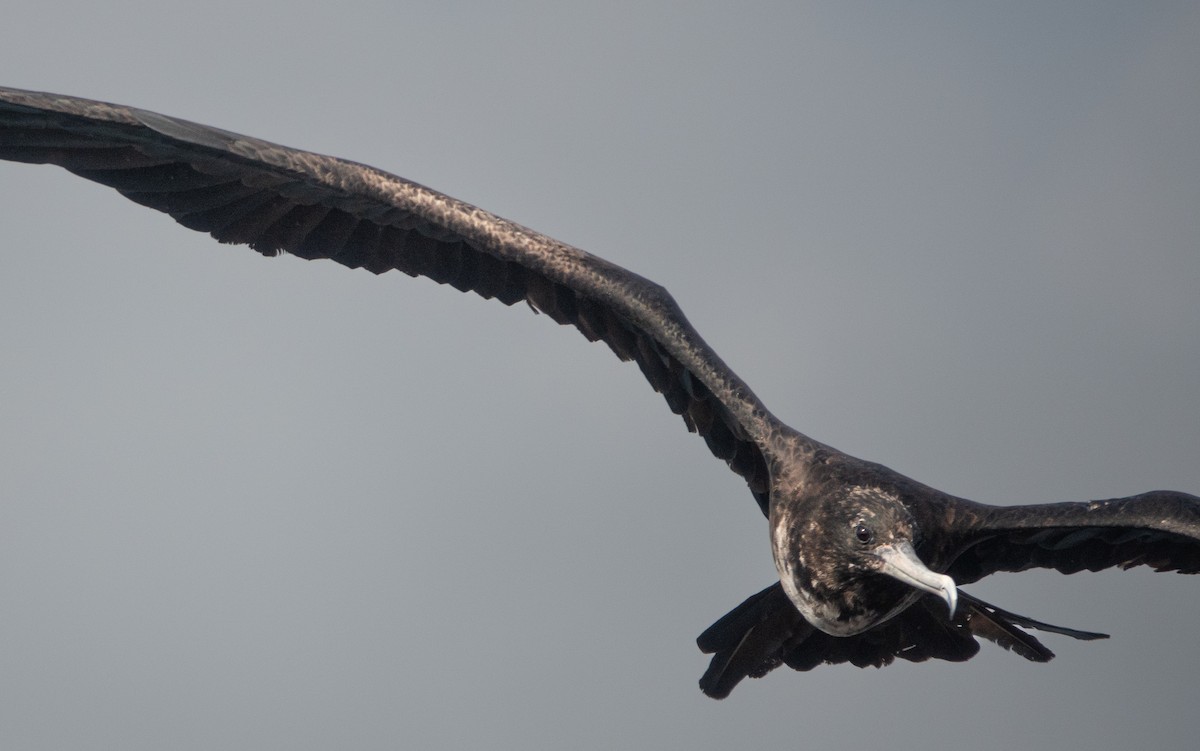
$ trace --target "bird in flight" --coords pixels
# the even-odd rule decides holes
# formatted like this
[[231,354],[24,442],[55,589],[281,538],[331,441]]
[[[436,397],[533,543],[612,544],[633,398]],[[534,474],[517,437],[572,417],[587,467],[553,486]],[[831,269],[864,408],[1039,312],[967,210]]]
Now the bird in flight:
[[780,422],[702,339],[664,288],[619,266],[436,191],[366,165],[299,150],[135,108],[61,95],[0,88],[0,159],[55,164],[226,243],[246,244],[261,254],[324,258],[379,274],[394,269],[511,305],[521,302],[607,346],[622,360],[633,360],[673,412],[744,480],[768,523],[779,580],[747,599],[700,634],[698,646],[713,657],[699,684],[706,695],[723,699],[745,677],[760,677],[782,664],[803,672],[822,664],[887,665],[895,659],[965,661],[978,652],[980,636],[1035,662],[1049,661],[1054,654],[1029,632],[1033,629],[1088,640],[1106,635],[1046,624],[988,604],[958,589],[993,573],[1046,568],[1068,573],[1145,565],[1159,571],[1200,572],[1200,497],[1164,490],[1118,499],[1004,507],[981,504],[946,494],[879,465],[847,455]]

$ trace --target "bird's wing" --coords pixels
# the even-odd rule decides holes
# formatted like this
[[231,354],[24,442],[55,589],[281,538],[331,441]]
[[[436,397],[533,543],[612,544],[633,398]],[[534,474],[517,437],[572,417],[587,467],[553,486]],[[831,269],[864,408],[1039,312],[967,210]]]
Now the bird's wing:
[[671,409],[747,482],[765,514],[768,486],[767,453],[784,429],[743,382],[698,335],[665,289],[623,268],[423,186],[361,164],[294,149],[138,109],[72,97],[0,88],[0,159],[57,164],[82,177],[114,188],[131,200],[166,213],[188,228],[209,233],[220,242],[246,244],[267,256],[285,252],[308,259],[324,258],[379,273],[395,268],[511,305],[522,300],[561,324],[574,324],[590,341],[603,340],[621,360],[635,360],[654,389],[663,394]]
[[782,664],[803,672],[825,664],[849,663],[859,667],[883,667],[899,659],[918,663],[932,659],[960,662],[968,660],[979,651],[978,638],[987,639],[1033,662],[1047,662],[1055,655],[1024,629],[1036,629],[1087,640],[1105,638],[1105,635],[1050,625],[997,608],[962,591],[954,617],[948,620],[943,601],[927,596],[891,619],[863,633],[848,637],[832,636],[816,629],[802,617],[777,583],[752,596],[712,625],[696,640],[702,652],[713,654],[709,667],[700,680],[701,691],[714,698],[724,698],[746,677],[761,677]]
[[1131,497],[1099,501],[999,507],[960,501],[946,517],[949,528],[944,536],[952,548],[945,556],[952,561],[945,570],[958,584],[969,583],[996,572],[1013,572],[1046,567],[1068,574],[1084,570],[1095,571],[1112,567],[1128,568],[1144,565],[1159,571],[1176,571],[1189,574],[1200,573],[1200,498],[1176,491],[1154,491]]

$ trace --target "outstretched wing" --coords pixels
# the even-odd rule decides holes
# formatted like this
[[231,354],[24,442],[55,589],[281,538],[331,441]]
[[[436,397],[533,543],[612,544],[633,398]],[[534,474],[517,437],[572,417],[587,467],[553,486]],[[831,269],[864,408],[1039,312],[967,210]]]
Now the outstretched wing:
[[138,109],[71,97],[0,88],[0,158],[24,162],[57,164],[82,177],[114,188],[133,201],[169,214],[185,227],[208,233],[221,242],[247,244],[266,256],[285,252],[308,259],[325,258],[378,273],[394,269],[512,305],[522,300],[561,324],[572,324],[591,341],[603,340],[621,360],[635,360],[654,389],[663,394],[670,408],[746,481],[765,513],[769,480],[764,455],[780,426],[753,394],[696,333],[665,289],[616,265],[420,185],[361,164],[294,149]]
[[948,554],[953,560],[945,571],[959,584],[969,583],[996,572],[1015,572],[1035,568],[1048,568],[1069,574],[1084,570],[1095,571],[1112,567],[1128,568],[1144,565],[1159,571],[1176,571],[1189,574],[1200,573],[1200,498],[1176,491],[1153,491],[1133,497],[1087,502],[1001,507],[964,502],[948,517],[954,521],[947,537],[956,549]]

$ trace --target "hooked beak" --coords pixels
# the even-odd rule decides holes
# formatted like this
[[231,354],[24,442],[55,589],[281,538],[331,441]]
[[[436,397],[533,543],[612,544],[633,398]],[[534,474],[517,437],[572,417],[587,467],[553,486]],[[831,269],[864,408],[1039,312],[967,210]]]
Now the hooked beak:
[[880,545],[873,551],[883,562],[881,572],[915,588],[937,595],[948,604],[951,619],[954,615],[957,602],[957,591],[955,583],[951,577],[936,573],[928,568],[917,556],[911,544],[906,541],[901,543]]

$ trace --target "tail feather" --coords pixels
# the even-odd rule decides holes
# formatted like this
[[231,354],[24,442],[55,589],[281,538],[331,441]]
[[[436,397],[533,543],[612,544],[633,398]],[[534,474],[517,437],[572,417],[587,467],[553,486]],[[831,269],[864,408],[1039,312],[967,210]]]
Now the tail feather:
[[1080,640],[1086,641],[1110,638],[1108,634],[1078,630],[1054,625],[1042,622],[1007,611],[985,602],[960,590],[960,598],[981,611],[986,611],[991,618],[1000,618],[1023,627],[1063,635]]
[[1085,640],[1102,639],[1107,635],[1051,625],[995,607],[959,590],[959,607],[951,620],[946,617],[943,603],[930,595],[888,621],[853,637],[835,637],[820,631],[804,620],[777,583],[751,596],[708,628],[696,639],[701,651],[714,655],[699,683],[702,691],[711,698],[725,698],[746,677],[761,677],[783,664],[802,672],[824,664],[850,663],[859,667],[883,667],[898,658],[913,662],[935,659],[960,662],[972,658],[979,650],[978,638],[986,639],[1033,662],[1047,662],[1055,655],[1024,629],[1034,629]]

